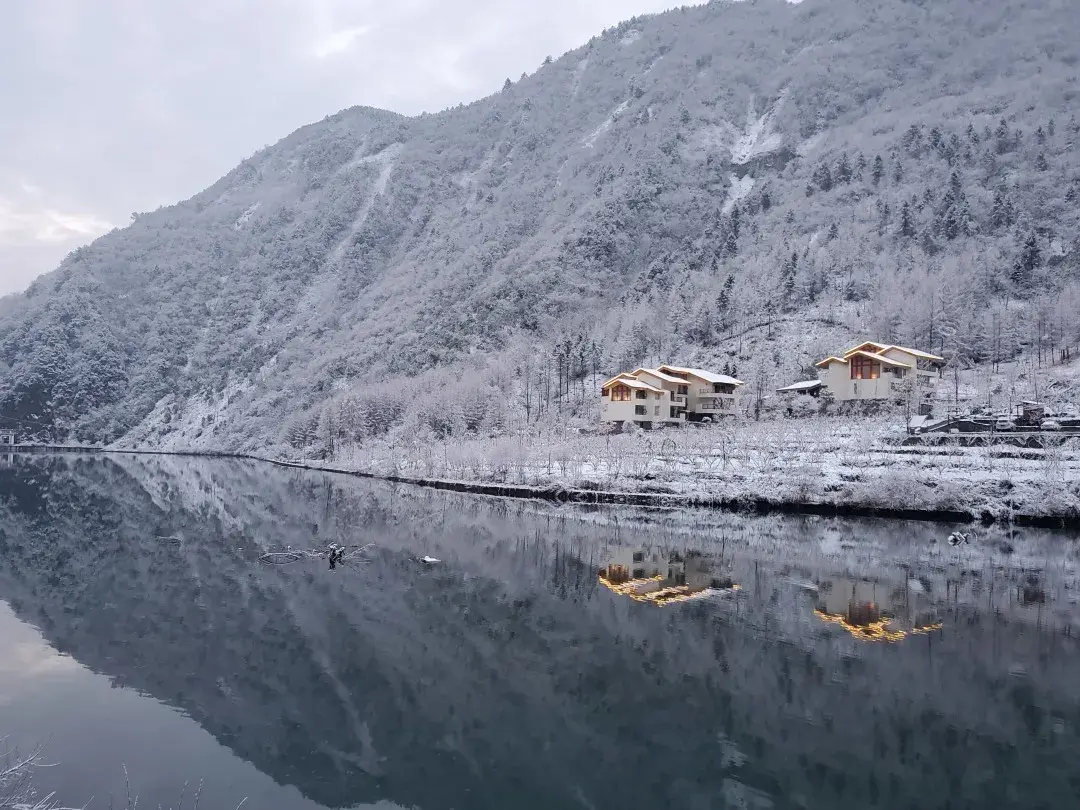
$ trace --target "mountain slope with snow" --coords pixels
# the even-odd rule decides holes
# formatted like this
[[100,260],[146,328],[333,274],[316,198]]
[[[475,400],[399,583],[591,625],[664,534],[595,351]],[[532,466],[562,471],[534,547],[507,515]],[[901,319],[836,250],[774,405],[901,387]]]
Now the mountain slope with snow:
[[[491,97],[434,115],[412,118],[356,107],[311,124],[251,157],[209,189],[186,201],[145,215],[79,250],[22,296],[0,302],[0,415],[32,436],[184,446],[251,448],[303,440],[331,402],[356,391],[375,392],[347,428],[358,435],[389,419],[432,423],[433,402],[457,402],[441,432],[503,425],[506,393],[519,397],[527,376],[549,396],[557,378],[575,380],[655,356],[700,365],[733,362],[783,383],[832,346],[835,336],[864,333],[974,361],[1040,342],[1067,343],[1077,325],[1059,309],[1075,299],[1079,260],[1076,69],[1080,46],[1068,32],[1076,11],[1070,0],[950,0],[938,3],[848,0],[759,1],[689,8],[625,22]],[[778,319],[800,342],[782,349],[769,343]],[[819,340],[804,325],[828,323]]]

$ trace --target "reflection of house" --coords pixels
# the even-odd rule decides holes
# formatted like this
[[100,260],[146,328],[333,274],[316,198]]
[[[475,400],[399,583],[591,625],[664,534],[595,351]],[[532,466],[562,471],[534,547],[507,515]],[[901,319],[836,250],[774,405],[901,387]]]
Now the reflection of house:
[[733,415],[738,411],[737,390],[744,383],[732,377],[700,369],[663,365],[656,369],[639,368],[629,372],[624,372],[605,382],[601,388],[601,420],[607,422],[633,422],[649,428],[654,424],[677,424],[725,415]]
[[846,351],[842,357],[831,356],[816,364],[821,374],[821,380],[835,401],[902,399],[910,393],[917,394],[935,383],[945,363],[944,358],[914,349],[872,342],[866,342]]
[[599,572],[600,582],[611,590],[635,600],[663,605],[707,596],[718,591],[737,589],[730,577],[720,575],[709,561],[699,553],[689,552],[685,555],[674,551],[638,549],[628,549],[616,552]]
[[843,578],[836,578],[820,584],[815,612],[822,620],[840,625],[853,636],[862,640],[897,642],[912,634],[923,634],[942,628],[931,610],[921,607],[918,594],[913,594],[907,584],[897,587],[881,583]]

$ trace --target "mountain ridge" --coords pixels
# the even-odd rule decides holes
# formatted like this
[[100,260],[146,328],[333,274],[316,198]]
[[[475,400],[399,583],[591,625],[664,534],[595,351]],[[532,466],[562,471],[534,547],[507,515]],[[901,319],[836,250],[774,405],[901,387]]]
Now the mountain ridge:
[[[565,365],[567,378],[661,356],[702,363],[737,362],[784,383],[839,334],[867,333],[940,350],[964,363],[987,360],[992,328],[970,316],[997,313],[1011,331],[1005,356],[1032,347],[1026,325],[1034,309],[1075,298],[1080,231],[1075,204],[1075,69],[1080,50],[1062,31],[1072,12],[1065,0],[909,2],[759,0],[692,7],[624,22],[487,99],[416,118],[357,106],[302,128],[249,158],[205,191],[97,240],[0,309],[0,414],[40,437],[175,444],[252,449],[287,441],[285,422],[316,419],[326,405],[359,388],[380,387],[399,423],[425,421],[409,378],[465,401],[489,390],[516,402],[529,366],[548,365],[542,387],[554,390],[554,351],[568,335],[600,356]],[[787,322],[786,333],[802,339],[798,359],[777,356],[768,331],[736,346],[722,338],[756,322]],[[1013,272],[1027,238],[1035,238],[1039,261]],[[801,327],[816,318],[837,324],[818,339]],[[489,409],[480,420],[495,430],[506,419]],[[953,311],[935,311],[939,293]],[[477,381],[460,383],[466,365]]]

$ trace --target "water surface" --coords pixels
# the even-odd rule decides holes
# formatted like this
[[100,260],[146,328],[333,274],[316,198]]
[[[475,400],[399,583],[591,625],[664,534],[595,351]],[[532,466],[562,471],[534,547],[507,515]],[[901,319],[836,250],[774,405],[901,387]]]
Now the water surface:
[[[43,742],[57,767],[40,772],[39,785],[71,803],[124,806],[124,764],[141,806],[175,806],[184,782],[204,784],[201,806],[265,808],[604,808],[621,806],[709,808],[1057,808],[1075,805],[1080,794],[1080,656],[1075,638],[1077,539],[1052,533],[988,534],[954,549],[941,526],[568,507],[468,497],[238,462],[113,456],[9,458],[0,471],[0,732],[24,748]],[[323,549],[329,541],[371,548],[332,572],[321,558],[274,566],[259,560],[266,551]]]

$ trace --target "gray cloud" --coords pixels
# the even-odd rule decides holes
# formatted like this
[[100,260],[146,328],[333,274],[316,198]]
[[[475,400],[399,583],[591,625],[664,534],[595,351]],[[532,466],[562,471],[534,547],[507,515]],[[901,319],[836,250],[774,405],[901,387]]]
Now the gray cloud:
[[534,71],[546,55],[558,55],[623,19],[677,5],[671,0],[401,0],[389,4],[372,0],[106,0],[37,0],[0,5],[0,29],[5,35],[0,64],[0,294],[23,288],[33,277],[54,267],[67,251],[115,225],[125,224],[133,210],[147,210],[185,198],[213,182],[246,156],[303,125],[348,106],[363,104],[410,114],[434,111],[495,92],[506,78]]

